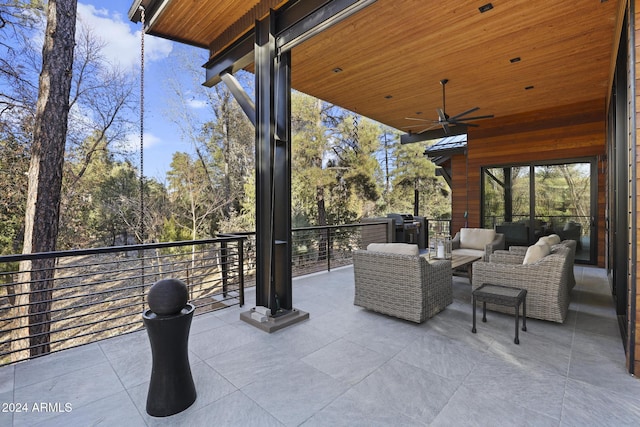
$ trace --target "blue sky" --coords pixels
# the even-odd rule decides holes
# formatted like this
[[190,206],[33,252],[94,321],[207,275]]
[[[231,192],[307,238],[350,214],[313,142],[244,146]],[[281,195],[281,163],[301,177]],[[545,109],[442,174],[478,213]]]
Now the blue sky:
[[[162,182],[170,164],[173,153],[177,151],[192,152],[191,145],[181,139],[180,129],[167,117],[166,112],[171,95],[166,84],[169,69],[175,66],[175,52],[179,49],[185,49],[185,45],[179,45],[170,41],[147,35],[145,39],[145,93],[144,172],[146,177],[153,177]],[[119,63],[123,69],[128,70],[138,78],[140,74],[140,32],[143,25],[130,22],[128,18],[128,12],[133,0],[112,0],[108,1],[80,0],[78,4],[78,25],[88,25],[93,31],[106,45],[104,51],[106,58],[113,63]],[[193,53],[194,60],[198,66],[206,62],[208,52],[202,49],[190,48]],[[129,137],[132,147],[139,147],[139,129]],[[195,108],[202,104],[196,99],[192,99],[191,105]],[[205,72],[203,68],[200,81],[204,81]],[[191,81],[180,83],[186,85],[194,85]],[[189,91],[189,86],[184,89]]]

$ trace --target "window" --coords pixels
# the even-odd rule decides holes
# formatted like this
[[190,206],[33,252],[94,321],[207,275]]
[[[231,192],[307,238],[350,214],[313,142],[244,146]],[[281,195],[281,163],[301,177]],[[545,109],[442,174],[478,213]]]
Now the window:
[[564,240],[569,239],[577,241],[576,260],[590,263],[595,262],[595,244],[596,192],[596,178],[595,159],[583,159],[573,161],[490,167],[483,168],[482,181],[482,191],[483,227],[493,228],[504,234],[507,245],[529,245],[535,243],[542,235],[557,234]]

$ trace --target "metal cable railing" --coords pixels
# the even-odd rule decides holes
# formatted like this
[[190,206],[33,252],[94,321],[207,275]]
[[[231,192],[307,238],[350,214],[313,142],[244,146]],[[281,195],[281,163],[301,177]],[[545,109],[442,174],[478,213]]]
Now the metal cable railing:
[[[63,251],[34,254],[0,256],[0,365],[6,364],[104,339],[143,328],[141,313],[147,308],[146,296],[150,286],[157,281],[166,278],[175,278],[186,282],[189,293],[189,301],[197,307],[196,315],[238,304],[244,305],[244,287],[255,286],[256,260],[255,231],[222,235],[214,239]],[[354,224],[297,228],[292,230],[292,272],[295,277],[351,264],[353,252],[372,241],[387,242],[387,221]]]
[[[187,285],[190,302],[196,306],[199,314],[233,305],[244,303],[243,266],[243,248],[245,237],[235,236],[207,240],[139,245],[0,257],[0,365],[32,357],[39,353],[54,352],[143,328],[141,314],[146,309],[146,295],[150,286],[158,280],[171,277],[184,281]],[[37,267],[44,259],[49,260],[46,268]]]

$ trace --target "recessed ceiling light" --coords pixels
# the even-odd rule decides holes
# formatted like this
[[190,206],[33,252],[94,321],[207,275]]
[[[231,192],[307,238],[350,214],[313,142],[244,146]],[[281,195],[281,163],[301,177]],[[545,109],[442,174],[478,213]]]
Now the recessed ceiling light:
[[521,61],[521,58],[519,57],[514,57],[514,58],[509,59],[510,63],[516,63]]
[[528,86],[527,86],[523,89],[527,90],[530,90],[534,88],[534,86],[532,85]]
[[340,67],[337,67],[333,69],[334,74],[335,73],[339,73],[343,71]]
[[387,95],[386,94],[385,99],[390,99],[394,97],[391,95]]
[[422,111],[416,111],[415,114],[417,115],[421,115],[422,113]]
[[492,9],[493,9],[493,5],[490,3],[488,3],[484,5],[479,7],[479,9],[480,13],[484,13]]

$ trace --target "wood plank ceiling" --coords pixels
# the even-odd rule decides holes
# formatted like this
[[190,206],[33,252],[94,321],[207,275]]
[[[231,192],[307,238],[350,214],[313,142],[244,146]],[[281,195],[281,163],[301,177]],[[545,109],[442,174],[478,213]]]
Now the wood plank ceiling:
[[[421,0],[379,0],[357,14],[295,48],[292,54],[292,81],[294,88],[399,129],[416,123],[405,117],[437,119],[436,108],[442,108],[441,79],[447,78],[446,112],[452,116],[473,107],[481,107],[474,115],[494,114],[497,121],[501,117],[591,101],[601,102],[603,115],[608,92],[619,2],[614,0],[491,0],[492,9],[480,14],[479,7],[488,1],[450,0],[439,3]],[[213,54],[249,28],[252,20],[283,4],[280,0],[249,1],[243,0],[170,1],[153,25],[151,33],[201,46],[207,46]]]

